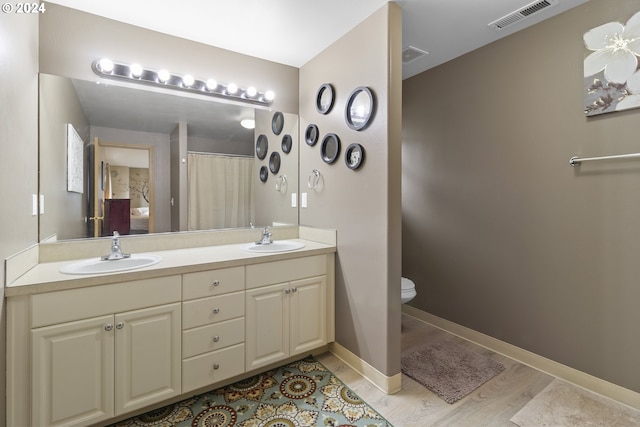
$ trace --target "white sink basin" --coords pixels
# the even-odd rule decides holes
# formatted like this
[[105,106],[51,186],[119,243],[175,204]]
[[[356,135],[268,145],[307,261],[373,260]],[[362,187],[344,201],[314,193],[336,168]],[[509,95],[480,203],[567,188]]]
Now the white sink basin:
[[305,245],[300,242],[283,240],[281,241],[275,241],[270,244],[259,244],[253,243],[247,244],[242,246],[242,249],[251,252],[265,253],[276,252],[282,252],[291,251],[303,248]]
[[159,256],[147,254],[134,254],[127,258],[109,261],[98,258],[87,259],[63,266],[59,271],[64,274],[71,274],[80,275],[93,274],[112,273],[136,269],[153,265],[158,263],[163,259]]

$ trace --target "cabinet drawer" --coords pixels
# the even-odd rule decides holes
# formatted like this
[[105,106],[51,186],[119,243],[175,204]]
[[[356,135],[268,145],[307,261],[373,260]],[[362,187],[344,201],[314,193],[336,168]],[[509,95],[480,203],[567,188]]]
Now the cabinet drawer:
[[188,300],[205,297],[207,297],[244,290],[244,283],[245,279],[244,270],[244,266],[238,267],[183,274],[183,299]]
[[244,344],[238,344],[238,345],[191,358],[183,361],[182,370],[182,391],[183,393],[203,387],[235,376],[244,373]]
[[61,323],[99,316],[177,302],[181,301],[181,275],[162,277],[125,282],[38,294],[32,296],[32,328]]
[[187,358],[204,353],[217,350],[244,342],[245,332],[245,324],[244,317],[234,319],[188,330],[183,332],[183,358]]
[[265,263],[250,265],[246,267],[246,288],[250,289],[262,286],[292,281],[327,274],[327,255],[317,255],[308,257],[286,260]]
[[219,296],[183,302],[183,330],[244,316],[244,291]]

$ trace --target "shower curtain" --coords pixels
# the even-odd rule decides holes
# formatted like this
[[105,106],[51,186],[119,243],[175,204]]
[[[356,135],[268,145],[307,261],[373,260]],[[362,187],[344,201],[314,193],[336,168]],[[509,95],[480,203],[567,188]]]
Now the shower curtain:
[[254,204],[253,200],[254,184],[254,157],[249,157],[199,153],[188,153],[188,230],[202,230],[218,228],[225,228],[248,227],[254,220]]

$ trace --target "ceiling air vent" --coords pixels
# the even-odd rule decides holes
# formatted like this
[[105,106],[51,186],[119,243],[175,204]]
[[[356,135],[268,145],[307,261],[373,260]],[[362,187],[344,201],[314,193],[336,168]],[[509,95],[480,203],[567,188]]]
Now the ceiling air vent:
[[497,30],[500,30],[535,14],[542,10],[557,4],[558,0],[540,0],[527,5],[522,8],[488,24],[488,26]]
[[413,61],[427,54],[428,54],[428,52],[417,48],[413,46],[409,46],[402,50],[402,60],[405,64]]

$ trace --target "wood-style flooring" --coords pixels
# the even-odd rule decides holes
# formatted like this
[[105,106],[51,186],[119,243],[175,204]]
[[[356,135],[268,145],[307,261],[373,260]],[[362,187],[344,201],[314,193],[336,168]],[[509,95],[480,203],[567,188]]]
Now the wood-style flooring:
[[539,371],[441,330],[403,313],[402,318],[402,353],[406,354],[422,344],[439,339],[450,340],[469,349],[488,356],[504,365],[504,371],[461,400],[453,404],[446,403],[433,393],[405,375],[402,376],[402,390],[396,394],[387,395],[374,386],[339,359],[329,353],[318,356],[319,360],[341,380],[384,417],[395,427],[410,427],[453,426],[458,427],[503,426],[516,427],[509,420],[555,378]]

